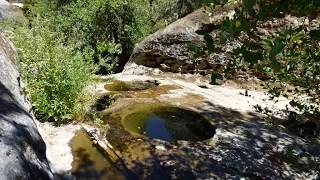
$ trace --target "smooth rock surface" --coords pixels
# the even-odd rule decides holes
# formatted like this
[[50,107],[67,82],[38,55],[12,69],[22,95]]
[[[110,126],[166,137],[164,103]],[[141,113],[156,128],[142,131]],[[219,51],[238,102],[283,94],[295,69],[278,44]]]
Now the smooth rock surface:
[[0,20],[3,19],[4,19],[8,18],[13,11],[13,7],[10,4],[10,3],[5,0],[0,0]]
[[[110,124],[112,129],[117,128],[117,134],[112,135],[112,131],[107,135],[116,138],[112,141],[121,143],[117,149],[117,145],[111,143],[117,150],[125,149],[122,153],[124,161],[129,169],[139,177],[143,179],[153,178],[158,179],[272,179],[317,179],[318,168],[320,164],[320,145],[316,143],[309,143],[297,135],[293,134],[282,126],[269,126],[263,115],[255,112],[253,107],[258,104],[275,112],[285,111],[290,100],[280,96],[278,103],[272,101],[262,92],[248,91],[249,96],[241,95],[246,90],[223,86],[217,86],[185,80],[156,76],[146,76],[115,74],[114,78],[123,82],[142,81],[152,81],[156,80],[160,82],[159,88],[171,85],[181,87],[150,98],[139,98],[139,93],[155,92],[152,89],[139,92],[134,92],[135,96],[117,99],[114,104],[104,111],[111,113],[112,118],[116,114],[126,116],[127,111],[139,110],[139,104],[143,103],[151,107],[154,103],[188,109],[199,113],[214,123],[216,128],[214,136],[208,140],[195,142],[179,141],[175,143],[137,136],[130,137],[126,131],[116,124]],[[97,94],[103,94],[107,92],[104,88],[104,82],[93,88]],[[280,118],[284,118],[284,114],[275,114]],[[199,85],[205,85],[207,88],[200,88]],[[111,119],[107,123],[114,123]]]
[[46,144],[47,148],[46,154],[53,172],[55,176],[55,179],[68,180],[74,180],[75,178],[71,173],[72,163],[74,159],[69,144],[70,141],[73,137],[76,131],[82,127],[79,125],[64,125],[57,127],[47,122],[43,123],[36,121],[39,131],[43,139]]
[[54,178],[46,156],[46,146],[39,133],[36,125],[32,116],[29,112],[31,105],[29,100],[25,93],[25,88],[22,82],[14,60],[15,51],[13,46],[10,41],[1,34],[0,35],[0,179],[6,180],[7,179],[28,179],[33,180],[38,179],[49,180]]

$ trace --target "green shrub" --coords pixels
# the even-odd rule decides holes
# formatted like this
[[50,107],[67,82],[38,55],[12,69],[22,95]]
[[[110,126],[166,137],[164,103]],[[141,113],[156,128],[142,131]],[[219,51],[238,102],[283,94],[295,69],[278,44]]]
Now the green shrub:
[[40,18],[35,18],[31,28],[24,26],[17,28],[15,33],[14,42],[18,49],[19,58],[21,67],[22,76],[27,82],[32,99],[35,112],[42,121],[54,120],[55,122],[59,123],[63,121],[78,118],[82,116],[85,110],[86,104],[90,102],[92,96],[83,94],[84,87],[91,81],[93,72],[96,67],[93,63],[86,60],[86,56],[91,56],[93,50],[87,49],[85,54],[81,54],[74,51],[74,47],[71,45],[65,45],[61,42],[64,38],[61,34],[51,31],[48,24],[51,24],[46,19]]
[[50,15],[46,14],[46,18],[52,22],[51,28],[53,31],[63,33],[65,36],[64,43],[74,45],[76,50],[82,53],[82,51],[88,48],[92,49],[93,53],[89,60],[93,60],[101,65],[99,73],[108,74],[114,67],[120,57],[129,57],[135,45],[141,37],[146,36],[140,30],[140,25],[136,19],[139,17],[134,3],[130,0],[124,1],[102,0],[74,0],[74,1],[54,9]]
[[35,113],[40,121],[54,121],[58,123],[69,120],[79,120],[84,118],[85,109],[94,96],[84,91],[84,88],[93,80],[92,75],[98,71],[100,73],[109,74],[114,68],[119,58],[123,66],[128,59],[135,45],[151,32],[160,28],[177,18],[176,5],[174,0],[167,1],[161,0],[150,1],[151,5],[143,0],[55,0],[51,1],[43,0],[25,0],[23,11],[29,22],[22,26],[18,26],[14,34],[14,42],[17,47],[21,65],[22,76],[27,82],[33,102]]

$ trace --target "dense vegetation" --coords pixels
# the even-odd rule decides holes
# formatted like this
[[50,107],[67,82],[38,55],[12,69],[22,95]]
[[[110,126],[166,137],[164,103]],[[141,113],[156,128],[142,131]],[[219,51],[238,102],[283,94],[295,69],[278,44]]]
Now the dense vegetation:
[[[202,0],[198,1],[184,0],[84,0],[57,0],[53,1],[41,0],[25,0],[24,13],[28,20],[25,24],[16,27],[14,40],[19,52],[23,77],[27,81],[32,98],[36,115],[43,121],[52,120],[59,122],[66,120],[79,119],[83,118],[86,107],[93,97],[83,90],[93,79],[93,74],[107,74],[113,71],[121,70],[121,66],[127,61],[135,44],[141,41],[145,36],[169,24],[178,18],[182,17],[204,4],[213,9],[216,5],[234,2],[229,0]],[[298,27],[287,29],[282,32],[277,32],[273,39],[266,39],[256,35],[257,26],[273,18],[281,17],[290,14],[300,17],[306,17],[310,22],[316,18],[319,11],[319,0],[291,0],[287,1],[281,0],[272,1],[268,0],[243,0],[243,5],[237,8],[233,18],[225,18],[220,27],[220,40],[222,44],[231,42],[245,32],[248,37],[242,46],[228,53],[229,62],[226,66],[223,74],[212,74],[213,83],[218,79],[245,66],[267,75],[277,86],[265,84],[273,98],[283,94],[288,84],[295,86],[294,94],[310,94],[309,98],[299,99],[293,99],[291,105],[311,119],[317,119],[320,115],[319,109],[320,79],[319,28],[311,27],[310,23],[302,24]],[[207,48],[203,52],[195,47],[191,48],[198,56],[221,51],[218,46],[214,45],[211,37],[206,35]],[[234,59],[240,59],[245,60],[240,63]],[[116,64],[120,64],[118,69]]]
[[[234,48],[232,51],[228,52],[229,63],[225,65],[223,74],[212,73],[212,83],[215,83],[217,79],[222,79],[230,74],[244,67],[248,67],[257,72],[262,73],[268,76],[269,81],[263,85],[268,89],[272,98],[282,95],[286,96],[285,92],[288,85],[294,86],[292,98],[290,105],[299,112],[303,119],[315,120],[319,122],[320,116],[320,45],[320,31],[319,20],[320,0],[277,0],[273,1],[269,0],[243,0],[241,5],[235,9],[235,15],[231,18],[226,17],[222,22],[219,35],[221,44],[230,43],[241,36],[245,33],[246,37],[241,47]],[[288,15],[292,15],[298,17],[304,17],[297,27],[282,27],[282,31],[275,33],[273,37],[264,37],[256,33],[258,25],[264,23],[274,18],[282,18]],[[200,49],[191,44],[188,48],[195,53],[195,56],[204,56],[211,53],[221,52],[221,48],[213,43],[213,38],[209,35],[205,35],[206,49]],[[212,3],[208,9],[213,8],[219,4],[224,4],[229,1],[224,0],[218,1]],[[270,111],[264,111],[269,113]]]
[[93,82],[95,74],[108,74],[121,69],[128,59],[135,45],[149,34],[167,25],[178,18],[187,14],[200,6],[200,3],[194,3],[189,0],[143,0],[55,0],[51,1],[45,0],[25,0],[23,11],[27,20],[23,23],[16,25],[13,39],[18,50],[22,76],[27,82],[36,115],[41,121],[53,121],[58,124],[67,120],[79,120],[83,119],[86,107],[95,98],[89,93],[84,91],[86,86]]

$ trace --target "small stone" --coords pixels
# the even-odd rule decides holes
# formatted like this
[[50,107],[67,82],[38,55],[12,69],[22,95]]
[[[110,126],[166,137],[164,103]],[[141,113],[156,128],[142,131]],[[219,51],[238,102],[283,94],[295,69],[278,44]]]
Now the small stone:
[[158,86],[159,85],[162,83],[158,80],[154,80],[154,84]]
[[167,149],[162,145],[156,145],[155,148],[159,150],[165,151]]

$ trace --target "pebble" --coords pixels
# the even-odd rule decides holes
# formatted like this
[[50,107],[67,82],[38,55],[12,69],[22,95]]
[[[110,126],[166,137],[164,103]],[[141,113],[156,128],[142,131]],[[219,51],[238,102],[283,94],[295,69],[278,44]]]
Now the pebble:
[[156,145],[155,148],[159,150],[165,151],[167,149],[162,145]]

